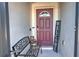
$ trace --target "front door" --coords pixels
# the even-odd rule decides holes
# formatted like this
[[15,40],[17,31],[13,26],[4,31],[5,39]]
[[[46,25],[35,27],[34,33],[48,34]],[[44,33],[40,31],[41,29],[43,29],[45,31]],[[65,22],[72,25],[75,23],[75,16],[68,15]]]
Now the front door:
[[36,24],[37,28],[37,30],[36,28],[37,32],[37,39],[38,43],[39,43],[43,46],[52,46],[53,42],[53,9],[52,8],[49,8],[45,9],[37,9],[36,12],[37,17],[36,15],[37,26]]

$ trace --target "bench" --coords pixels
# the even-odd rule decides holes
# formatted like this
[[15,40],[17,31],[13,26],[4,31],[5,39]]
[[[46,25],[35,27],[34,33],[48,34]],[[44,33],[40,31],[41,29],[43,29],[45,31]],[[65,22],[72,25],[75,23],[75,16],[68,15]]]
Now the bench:
[[[30,41],[29,36],[28,36],[26,37],[25,37],[20,40],[12,47],[13,51],[15,57],[21,56],[28,57],[37,57],[38,55],[40,46],[39,45],[33,46]],[[25,49],[27,49],[27,51],[25,50],[24,52],[26,53],[24,54],[21,52]],[[29,46],[29,47],[28,48],[28,46]]]

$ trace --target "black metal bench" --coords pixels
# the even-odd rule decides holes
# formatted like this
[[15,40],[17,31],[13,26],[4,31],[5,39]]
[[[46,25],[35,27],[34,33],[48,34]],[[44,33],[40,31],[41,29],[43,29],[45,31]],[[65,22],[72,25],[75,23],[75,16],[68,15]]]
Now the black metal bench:
[[[35,47],[32,46],[30,40],[29,41],[29,36],[27,37],[25,37],[20,40],[12,47],[13,51],[15,57],[21,56],[28,57],[37,57],[39,52],[39,48],[40,48],[38,45]],[[27,52],[24,54],[21,53],[25,48],[29,50],[24,52]],[[27,47],[29,44],[30,47],[29,48]]]

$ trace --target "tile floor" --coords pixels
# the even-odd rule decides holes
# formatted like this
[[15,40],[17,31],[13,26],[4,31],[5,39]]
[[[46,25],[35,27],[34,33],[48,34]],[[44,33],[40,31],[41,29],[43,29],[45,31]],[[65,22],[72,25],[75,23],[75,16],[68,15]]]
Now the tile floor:
[[42,54],[40,50],[38,56],[39,57],[61,57],[61,55],[53,51],[53,48],[48,48],[50,49],[44,48],[42,48]]

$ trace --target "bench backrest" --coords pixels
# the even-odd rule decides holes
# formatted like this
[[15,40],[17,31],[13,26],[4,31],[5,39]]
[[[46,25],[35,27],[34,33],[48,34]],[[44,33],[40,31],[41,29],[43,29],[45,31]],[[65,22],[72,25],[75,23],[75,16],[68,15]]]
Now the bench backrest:
[[23,38],[16,43],[12,48],[14,52],[14,56],[17,57],[25,48],[30,42],[29,39],[29,37],[25,37]]

